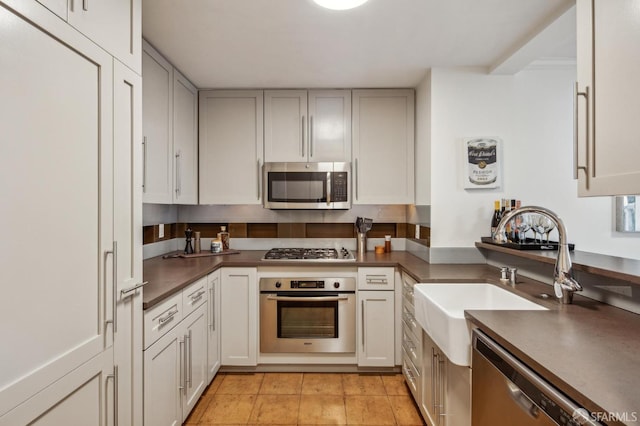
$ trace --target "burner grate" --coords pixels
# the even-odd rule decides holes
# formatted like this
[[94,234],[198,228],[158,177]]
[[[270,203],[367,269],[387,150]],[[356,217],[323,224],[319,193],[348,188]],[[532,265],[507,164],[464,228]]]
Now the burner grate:
[[334,248],[275,248],[268,251],[262,260],[354,260],[354,259],[350,252],[344,248],[339,251]]

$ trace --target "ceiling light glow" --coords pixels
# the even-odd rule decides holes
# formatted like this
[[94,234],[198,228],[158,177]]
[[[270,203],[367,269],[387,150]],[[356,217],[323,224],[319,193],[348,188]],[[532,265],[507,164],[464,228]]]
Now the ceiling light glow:
[[369,0],[314,0],[314,2],[323,7],[334,10],[345,10],[354,8],[359,6],[367,2]]

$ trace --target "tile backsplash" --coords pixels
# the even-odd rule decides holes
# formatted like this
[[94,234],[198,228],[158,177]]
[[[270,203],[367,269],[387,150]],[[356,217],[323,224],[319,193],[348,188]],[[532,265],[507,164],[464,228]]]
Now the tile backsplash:
[[[165,237],[159,238],[159,224],[143,226],[143,243],[148,244],[178,238],[184,238],[185,232],[188,226],[194,231],[200,231],[202,238],[214,238],[220,230],[221,226],[226,226],[231,238],[340,238],[356,238],[354,223],[244,223],[212,222],[208,223],[196,222],[186,223],[181,222],[177,223],[165,224]],[[416,224],[398,223],[374,223],[372,228],[368,233],[368,238],[382,238],[386,235],[390,235],[394,238],[409,238],[419,241],[428,241],[429,228],[421,226],[421,239],[416,240],[414,236]]]
[[[390,235],[394,238],[406,238],[428,247],[430,238],[430,230],[429,226],[430,206],[380,205],[357,205],[348,210],[268,210],[259,205],[198,205],[192,206],[143,204],[143,241],[145,245],[184,237],[184,232],[189,225],[194,231],[201,231],[201,238],[214,238],[222,225],[226,226],[232,238],[256,238],[260,239],[289,238],[297,239],[306,238],[356,238],[354,224],[357,216],[373,218],[373,228],[368,234],[368,238],[382,238],[386,235]],[[164,224],[165,236],[159,238],[159,224]],[[416,239],[416,227],[420,228],[420,238]]]

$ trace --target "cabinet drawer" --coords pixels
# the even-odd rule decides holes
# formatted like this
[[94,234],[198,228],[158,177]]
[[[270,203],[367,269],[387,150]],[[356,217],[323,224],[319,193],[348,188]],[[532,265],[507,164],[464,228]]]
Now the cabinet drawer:
[[358,290],[394,290],[394,267],[363,267],[358,269]]
[[183,319],[182,298],[182,293],[179,292],[144,313],[144,348],[147,348],[165,334],[176,326]]
[[402,368],[403,374],[408,385],[416,401],[420,401],[420,375],[415,367],[412,363],[408,354],[403,349],[402,354]]
[[204,277],[182,290],[182,302],[184,311],[183,314],[184,318],[194,311],[207,300],[207,278]]
[[410,304],[413,308],[414,300],[414,285],[418,282],[410,276],[403,272],[402,275],[402,286],[403,300]]
[[422,342],[417,340],[416,337],[405,328],[403,330],[403,335],[402,346],[403,350],[411,360],[414,366],[416,371],[420,374],[422,369]]
[[411,333],[415,336],[421,336],[422,332],[422,328],[415,318],[413,313],[409,311],[406,306],[403,306],[402,318],[403,322]]
[[408,287],[406,283],[403,283],[403,290],[402,288],[403,294],[403,301],[405,302],[413,308],[414,304],[414,291],[412,286]]
[[403,291],[402,302],[403,309],[407,308],[405,309],[413,314],[415,313],[415,308],[413,302],[413,298],[409,299],[406,294],[405,295]]

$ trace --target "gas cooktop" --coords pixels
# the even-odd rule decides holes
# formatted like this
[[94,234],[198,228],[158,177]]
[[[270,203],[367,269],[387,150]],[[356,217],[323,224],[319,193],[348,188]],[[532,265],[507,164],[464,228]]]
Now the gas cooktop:
[[332,248],[273,248],[266,253],[262,260],[293,260],[316,261],[355,261],[355,258],[349,250],[342,248],[339,250]]

